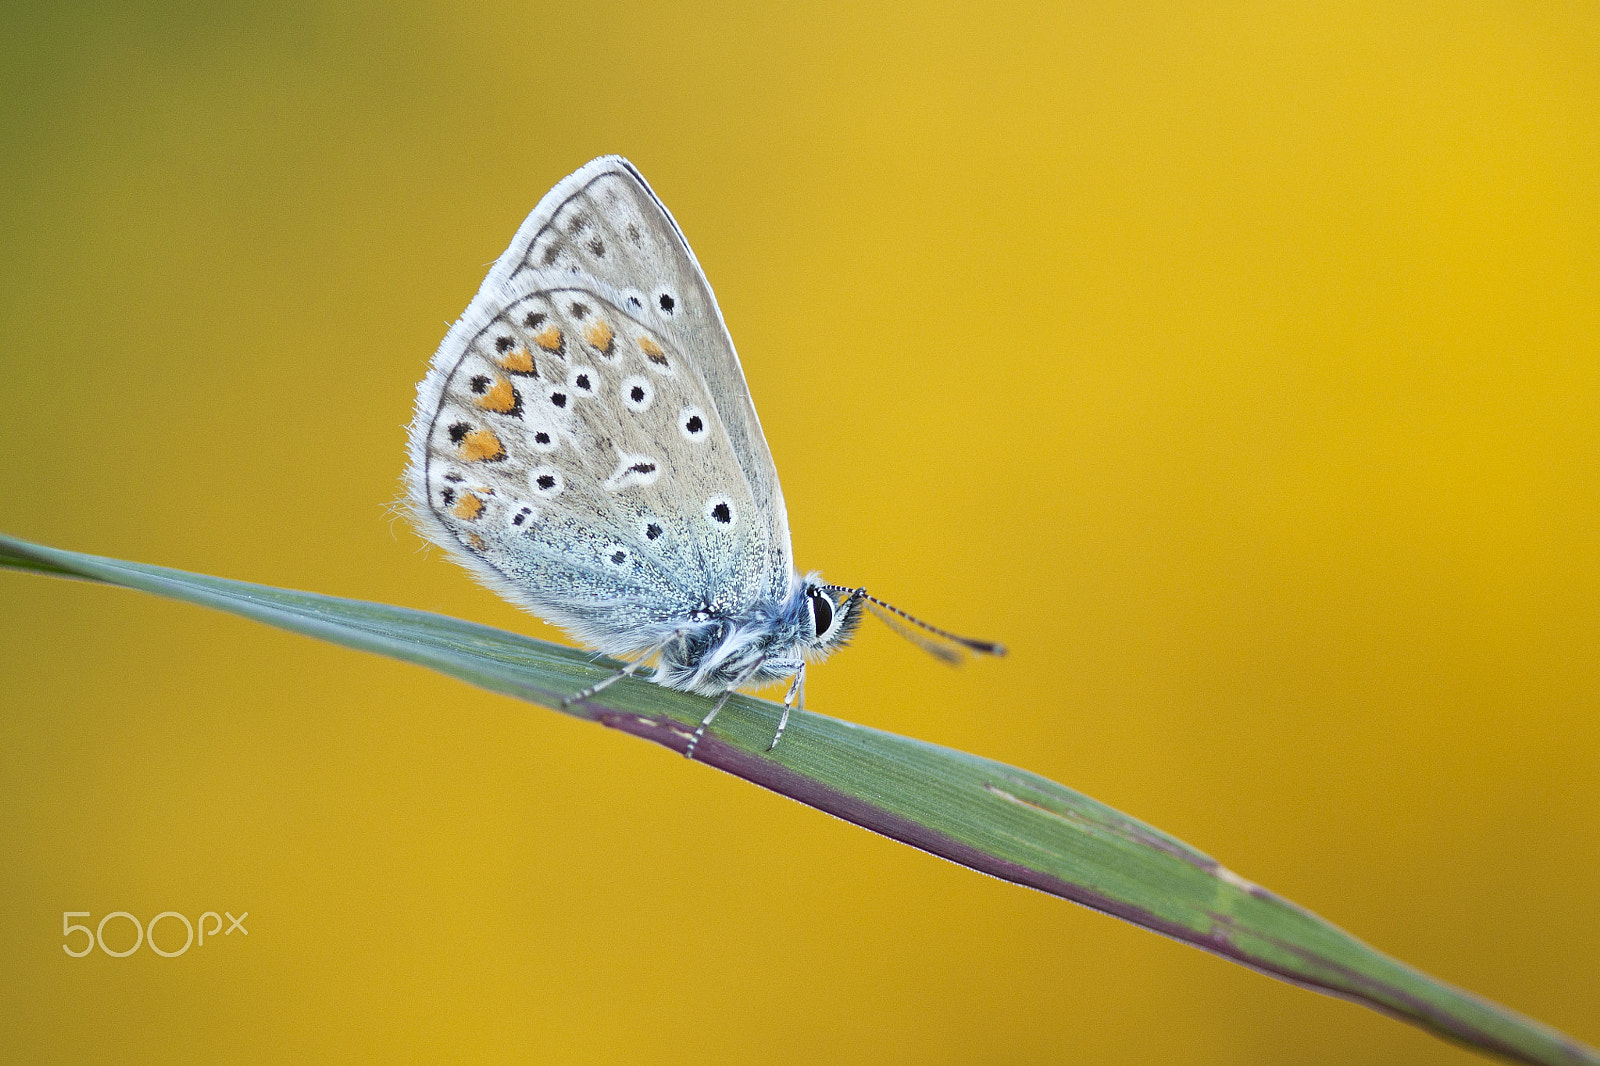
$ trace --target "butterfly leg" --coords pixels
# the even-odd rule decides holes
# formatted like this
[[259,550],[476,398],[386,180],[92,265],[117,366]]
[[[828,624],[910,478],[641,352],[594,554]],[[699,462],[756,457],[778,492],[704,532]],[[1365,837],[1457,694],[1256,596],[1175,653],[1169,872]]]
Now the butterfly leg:
[[708,728],[736,689],[752,678],[765,660],[764,656],[755,660],[736,681],[721,694],[712,708],[695,730],[686,747],[684,754],[686,758],[692,758],[696,747]]
[[562,708],[585,699],[608,687],[623,678],[630,676],[651,659],[662,652],[674,640],[681,641],[689,631],[685,628],[674,631],[663,643],[645,653],[637,659],[627,663],[624,667],[593,685],[562,700]]
[[621,669],[609,675],[593,685],[578,692],[562,700],[562,707],[567,707],[574,703],[584,700],[608,687],[624,677],[630,676],[644,664],[645,658],[630,662]]
[[783,710],[774,736],[767,750],[769,752],[775,749],[785,730],[792,705],[797,705],[800,710],[804,710],[804,686],[805,666],[803,663],[796,672],[783,700]]

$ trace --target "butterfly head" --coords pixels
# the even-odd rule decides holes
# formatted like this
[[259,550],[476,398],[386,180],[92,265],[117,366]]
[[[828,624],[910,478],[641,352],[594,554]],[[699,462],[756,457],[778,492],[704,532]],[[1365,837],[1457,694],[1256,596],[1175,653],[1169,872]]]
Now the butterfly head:
[[851,589],[822,583],[816,574],[806,576],[803,587],[805,618],[809,623],[809,638],[804,646],[807,656],[822,657],[847,644],[861,621],[860,607],[866,596],[865,589]]
[[997,643],[963,637],[931,625],[890,604],[867,593],[866,589],[822,584],[813,573],[806,578],[804,590],[816,623],[816,636],[810,654],[825,654],[846,640],[859,624],[862,611],[870,611],[896,633],[930,654],[952,664],[960,663],[969,652],[1003,657],[1006,653],[1005,647]]

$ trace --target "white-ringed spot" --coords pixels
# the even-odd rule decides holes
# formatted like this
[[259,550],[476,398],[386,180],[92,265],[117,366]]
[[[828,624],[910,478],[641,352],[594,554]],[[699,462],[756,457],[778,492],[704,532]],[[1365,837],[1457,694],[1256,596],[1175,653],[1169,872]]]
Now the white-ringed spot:
[[631,375],[621,383],[620,392],[622,400],[628,409],[637,413],[641,413],[648,409],[653,401],[654,395],[653,385],[641,375]]
[[737,521],[737,514],[732,501],[725,496],[717,495],[707,499],[704,512],[708,521],[716,526],[730,527]]
[[680,302],[676,293],[668,287],[662,286],[656,289],[652,296],[652,306],[664,317],[670,319],[676,317],[681,311]]
[[705,415],[700,409],[694,406],[686,406],[681,410],[677,420],[677,424],[680,432],[686,439],[694,443],[703,443],[710,439],[709,428]]
[[658,460],[648,455],[624,453],[618,450],[619,464],[615,471],[604,484],[609,491],[618,491],[625,488],[652,485],[660,476],[662,471]]
[[534,451],[547,454],[556,451],[560,446],[557,432],[552,426],[538,425],[533,425],[525,435],[526,444]]
[[564,488],[564,478],[558,469],[548,466],[542,466],[531,471],[528,476],[528,484],[531,491],[535,494],[542,497],[551,497],[559,494]]

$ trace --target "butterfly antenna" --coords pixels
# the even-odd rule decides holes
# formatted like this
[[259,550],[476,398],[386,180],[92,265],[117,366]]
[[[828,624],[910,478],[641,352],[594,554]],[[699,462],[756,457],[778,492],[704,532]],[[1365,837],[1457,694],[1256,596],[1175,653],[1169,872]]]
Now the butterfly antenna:
[[[895,633],[925,651],[944,661],[954,664],[962,661],[961,652],[946,645],[952,644],[963,650],[999,657],[1006,654],[1006,648],[1001,644],[963,637],[931,625],[888,603],[868,594],[863,588],[852,589],[843,586],[826,585],[825,590],[847,593],[851,599],[866,601],[869,611],[881,620]],[[948,643],[942,644],[930,639],[926,634]]]
[[951,665],[959,665],[965,660],[965,653],[960,649],[937,641],[900,622],[893,614],[868,601],[866,605],[868,610],[888,627],[893,632],[927,653]]

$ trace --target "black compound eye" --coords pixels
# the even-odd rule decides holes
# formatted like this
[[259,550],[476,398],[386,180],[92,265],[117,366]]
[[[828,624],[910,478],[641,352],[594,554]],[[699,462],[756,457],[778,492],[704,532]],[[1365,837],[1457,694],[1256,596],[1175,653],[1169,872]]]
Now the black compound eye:
[[810,597],[815,637],[820,638],[831,628],[834,615],[833,605],[827,596],[816,590],[812,590],[807,593]]

